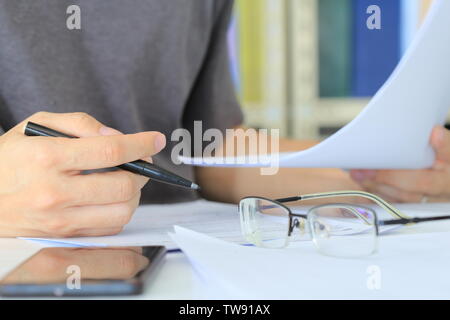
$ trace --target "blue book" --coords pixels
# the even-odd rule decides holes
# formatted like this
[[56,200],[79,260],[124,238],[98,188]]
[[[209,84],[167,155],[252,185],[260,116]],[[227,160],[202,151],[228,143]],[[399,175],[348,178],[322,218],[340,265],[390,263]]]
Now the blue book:
[[[388,78],[400,60],[401,50],[401,32],[400,28],[401,22],[401,5],[400,0],[353,0],[353,32],[352,95],[358,97],[364,97],[373,96]],[[381,29],[374,29],[372,30],[367,27],[367,20],[372,15],[367,13],[367,8],[372,5],[377,5],[381,10]]]
[[319,0],[318,4],[319,26],[319,91],[321,97],[349,97],[351,90],[351,63],[352,21],[352,0]]

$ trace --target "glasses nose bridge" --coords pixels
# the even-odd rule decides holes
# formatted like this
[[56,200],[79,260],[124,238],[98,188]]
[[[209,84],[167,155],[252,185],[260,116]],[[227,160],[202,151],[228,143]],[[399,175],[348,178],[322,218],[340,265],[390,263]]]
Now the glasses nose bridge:
[[307,219],[303,217],[294,216],[292,217],[291,215],[291,221],[289,233],[289,235],[290,237],[292,233],[295,228],[298,228],[301,234],[303,235],[305,232],[306,223]]

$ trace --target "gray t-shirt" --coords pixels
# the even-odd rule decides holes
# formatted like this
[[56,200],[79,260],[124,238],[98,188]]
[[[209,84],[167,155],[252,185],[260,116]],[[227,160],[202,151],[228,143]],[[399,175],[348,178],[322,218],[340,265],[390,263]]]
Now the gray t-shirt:
[[[168,138],[168,145],[162,153],[153,159],[156,163],[189,179],[194,179],[193,167],[173,164],[170,157],[171,149],[177,142],[170,142],[171,133],[177,128],[191,128],[194,120],[203,120],[203,130],[214,127],[222,130],[240,124],[242,120],[242,114],[234,93],[229,71],[226,35],[233,2],[228,0],[135,0],[131,1],[115,0],[0,0],[0,127],[5,131],[37,111],[62,112],[87,112],[102,122],[125,133],[153,130],[162,131]],[[199,196],[194,192],[151,181],[143,190],[141,203],[191,201]],[[74,4],[81,8],[81,30],[69,30],[66,25],[67,8]]]

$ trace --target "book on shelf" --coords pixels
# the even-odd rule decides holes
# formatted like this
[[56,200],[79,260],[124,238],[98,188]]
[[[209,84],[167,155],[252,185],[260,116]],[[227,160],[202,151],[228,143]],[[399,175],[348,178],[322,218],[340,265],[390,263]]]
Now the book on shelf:
[[[390,75],[400,60],[401,45],[400,36],[400,0],[353,0],[353,28],[352,73],[352,95],[358,97],[366,97],[373,96],[384,83]],[[367,21],[369,17],[367,10],[371,5],[377,5],[381,10],[379,15],[381,22],[380,29],[372,29],[368,28]]]
[[319,41],[319,93],[321,97],[345,97],[350,95],[351,91],[351,40],[352,16],[351,12],[352,4],[352,0],[318,0]]
[[239,72],[240,76],[239,87],[239,94],[248,123],[255,126],[266,127],[283,127],[285,113],[285,93],[286,87],[285,68],[285,29],[284,12],[285,7],[283,1],[275,0],[236,0],[235,5],[235,15],[238,29],[236,38],[239,58]]
[[[233,74],[248,124],[263,127],[290,127],[289,133],[295,137],[317,138],[321,127],[334,128],[345,124],[358,114],[368,101],[389,76],[414,37],[431,4],[430,0],[236,0],[235,15],[230,41],[234,42]],[[374,3],[381,8],[382,30],[367,30],[368,7]]]

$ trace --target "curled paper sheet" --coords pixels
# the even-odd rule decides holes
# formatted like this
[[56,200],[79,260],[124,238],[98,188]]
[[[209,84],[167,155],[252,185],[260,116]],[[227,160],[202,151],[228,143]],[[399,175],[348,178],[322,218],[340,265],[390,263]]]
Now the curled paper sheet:
[[[450,251],[446,249],[450,239],[450,232],[409,233],[380,237],[380,250],[377,254],[362,258],[343,259],[324,256],[318,253],[311,242],[303,241],[284,249],[269,249],[237,245],[175,225],[175,232],[170,235],[188,258],[194,268],[209,287],[221,292],[226,298],[239,299],[391,299],[449,299],[450,277],[445,276],[450,265]],[[372,277],[379,274],[378,280]],[[444,223],[447,229],[450,224]],[[377,280],[376,288],[373,281]]]
[[277,162],[279,167],[335,167],[347,169],[416,169],[430,167],[434,161],[435,155],[429,143],[430,135],[433,127],[444,123],[450,107],[450,43],[444,35],[450,28],[450,0],[436,0],[423,26],[394,72],[361,113],[345,127],[318,145],[304,151],[276,154],[261,161],[247,161],[243,163],[234,158],[213,159],[180,157],[181,161],[186,164],[201,166],[218,166],[263,167],[272,166]]

